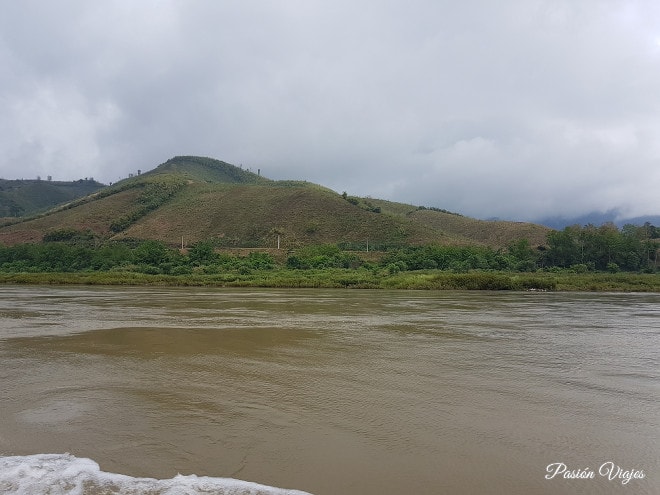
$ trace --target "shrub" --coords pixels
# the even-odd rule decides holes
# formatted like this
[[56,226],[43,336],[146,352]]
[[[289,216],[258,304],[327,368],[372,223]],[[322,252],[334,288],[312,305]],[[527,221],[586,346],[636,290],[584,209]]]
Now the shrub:
[[612,273],[616,273],[620,271],[620,268],[618,264],[613,262],[611,262],[607,264],[606,268],[608,272]]
[[218,261],[218,255],[215,253],[213,244],[209,241],[200,241],[191,246],[188,252],[188,260],[192,265],[197,266],[212,264]]

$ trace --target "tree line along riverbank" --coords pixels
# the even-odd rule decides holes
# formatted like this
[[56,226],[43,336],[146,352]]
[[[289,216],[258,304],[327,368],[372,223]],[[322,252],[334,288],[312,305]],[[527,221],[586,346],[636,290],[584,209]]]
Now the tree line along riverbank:
[[0,247],[0,283],[15,283],[188,285],[193,286],[330,287],[451,290],[559,290],[660,292],[660,273],[657,266],[658,245],[654,230],[604,228],[592,229],[584,227],[549,233],[547,246],[533,247],[524,239],[510,244],[507,248],[499,249],[483,246],[385,246],[379,251],[358,251],[352,246],[323,244],[305,246],[295,250],[237,249],[220,249],[211,241],[200,241],[185,249],[176,248],[154,240],[125,239],[121,241],[101,241],[91,233],[71,230],[52,231],[41,242]]

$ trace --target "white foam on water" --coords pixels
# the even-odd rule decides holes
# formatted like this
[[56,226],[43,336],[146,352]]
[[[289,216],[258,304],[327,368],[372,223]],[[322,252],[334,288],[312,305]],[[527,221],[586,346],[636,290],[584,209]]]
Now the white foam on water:
[[99,466],[95,461],[85,458],[78,458],[70,454],[35,454],[37,455],[0,457],[0,494],[29,495],[39,494],[60,495],[97,495],[104,494],[139,495],[196,495],[201,494],[224,495],[311,495],[306,492],[277,488],[229,478],[221,478],[190,475],[178,475],[171,479],[139,478],[101,471]]

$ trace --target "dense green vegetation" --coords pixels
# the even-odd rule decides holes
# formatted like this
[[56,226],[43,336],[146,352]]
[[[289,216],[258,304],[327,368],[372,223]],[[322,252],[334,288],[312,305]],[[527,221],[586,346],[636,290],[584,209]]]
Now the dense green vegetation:
[[463,247],[431,245],[406,247],[387,254],[383,261],[386,266],[395,271],[437,269],[463,273],[473,270],[547,271],[567,270],[579,273],[601,271],[614,272],[625,271],[630,272],[643,271],[651,273],[657,270],[660,229],[648,224],[640,227],[626,225],[620,230],[610,223],[599,227],[589,225],[568,227],[562,231],[553,231],[548,234],[547,244],[534,250],[525,238],[512,243],[506,249],[500,250],[479,246]]
[[620,231],[614,224],[605,224],[600,227],[589,225],[582,227],[578,226],[568,227],[561,231],[553,231],[548,234],[548,248],[539,257],[541,266],[569,268],[582,272],[598,270],[606,270],[611,272],[624,271],[636,271],[640,270],[653,271],[657,268],[658,242],[660,235],[660,229],[648,223],[640,227],[632,225],[625,225]]
[[0,247],[0,280],[7,282],[34,281],[92,283],[155,283],[159,284],[307,287],[343,287],[433,289],[540,290],[660,290],[660,276],[657,272],[658,229],[650,225],[639,227],[627,226],[619,230],[609,224],[598,228],[591,226],[569,228],[549,233],[547,247],[535,249],[524,239],[513,243],[504,250],[481,246],[443,246],[437,245],[409,246],[378,253],[345,250],[336,245],[310,245],[291,252],[259,250],[238,254],[221,249],[211,240],[197,242],[184,251],[155,240],[124,239],[120,241],[102,240],[92,232],[69,229],[54,230],[45,235],[42,242]]
[[95,192],[104,187],[104,185],[89,178],[66,182],[36,179],[32,180],[10,180],[0,179],[0,217],[13,218],[32,215],[46,210],[55,206]]

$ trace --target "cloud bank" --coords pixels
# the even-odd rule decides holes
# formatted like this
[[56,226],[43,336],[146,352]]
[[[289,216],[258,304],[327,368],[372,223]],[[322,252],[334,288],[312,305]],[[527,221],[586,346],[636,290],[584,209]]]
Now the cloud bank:
[[520,0],[451,2],[442,0],[326,2],[312,0],[219,2],[198,0],[88,2],[81,0],[49,2],[27,0],[5,4],[0,22],[0,176],[6,178],[52,177],[58,181],[89,177],[111,183],[139,169],[147,170],[177,154],[205,155],[254,169],[271,178],[309,180],[341,191],[451,210],[480,218],[498,217],[521,220],[615,209],[628,216],[660,213],[660,4],[641,0]]

